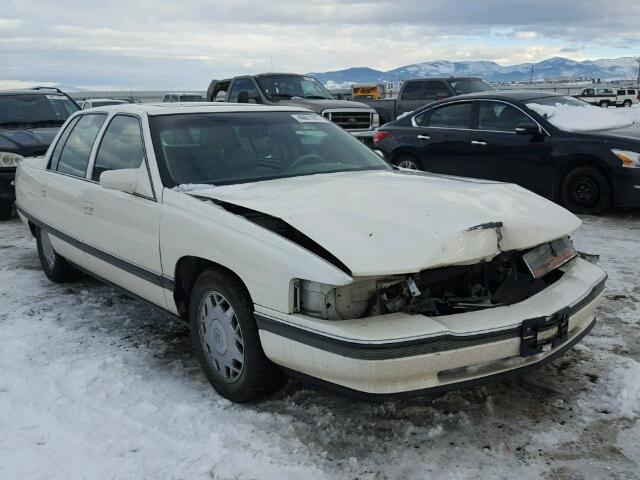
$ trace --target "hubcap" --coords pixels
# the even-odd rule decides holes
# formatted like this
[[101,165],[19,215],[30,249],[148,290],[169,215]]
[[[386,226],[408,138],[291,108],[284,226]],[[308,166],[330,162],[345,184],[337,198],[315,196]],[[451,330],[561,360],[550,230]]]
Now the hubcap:
[[591,177],[580,177],[573,180],[570,191],[573,200],[581,205],[590,206],[594,205],[598,201],[599,189],[597,184]]
[[242,331],[233,307],[223,295],[216,291],[211,291],[204,295],[200,303],[198,321],[200,342],[207,361],[218,377],[226,383],[232,383],[236,381],[242,372],[244,361],[244,348]]
[[398,164],[398,167],[403,168],[411,169],[414,170],[418,170],[418,168],[415,162],[409,159],[403,159],[405,160],[401,160]]
[[56,255],[50,240],[49,233],[41,231],[40,234],[41,245],[44,258],[49,269],[53,269],[55,264],[55,255]]

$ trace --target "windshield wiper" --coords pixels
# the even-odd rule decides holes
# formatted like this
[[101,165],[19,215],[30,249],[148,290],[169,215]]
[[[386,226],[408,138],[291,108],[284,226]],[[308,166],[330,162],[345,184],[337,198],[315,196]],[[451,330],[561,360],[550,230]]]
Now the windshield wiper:
[[274,97],[281,98],[290,99],[294,96],[286,94],[285,94],[271,94],[271,97],[274,98]]
[[31,128],[35,127],[50,126],[60,126],[65,122],[62,120],[41,120],[39,121],[22,121],[6,122],[0,123],[0,127],[8,127],[6,128],[14,127]]
[[308,95],[310,96],[305,96],[301,98],[310,99],[331,99],[331,98],[323,96],[315,95]]

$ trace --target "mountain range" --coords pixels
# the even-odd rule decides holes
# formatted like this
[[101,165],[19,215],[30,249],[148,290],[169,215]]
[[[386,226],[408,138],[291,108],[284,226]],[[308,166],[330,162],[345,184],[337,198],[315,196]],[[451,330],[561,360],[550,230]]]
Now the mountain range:
[[354,67],[337,71],[308,73],[326,85],[333,86],[346,86],[353,83],[365,83],[396,82],[412,78],[447,76],[477,76],[493,82],[513,82],[530,80],[533,65],[533,80],[546,80],[559,77],[568,78],[591,78],[605,80],[636,79],[638,70],[638,64],[633,57],[623,57],[612,59],[589,60],[580,62],[561,57],[554,57],[537,63],[527,63],[505,66],[489,61],[466,61],[452,62],[444,60],[438,60],[404,66],[387,71],[381,71],[365,67]]

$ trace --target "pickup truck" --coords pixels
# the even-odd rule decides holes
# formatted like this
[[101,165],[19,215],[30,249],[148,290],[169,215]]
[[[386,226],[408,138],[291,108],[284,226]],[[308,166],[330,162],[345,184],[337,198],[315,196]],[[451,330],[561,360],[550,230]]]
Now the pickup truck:
[[375,109],[379,115],[381,124],[393,121],[404,113],[412,111],[441,99],[463,94],[498,90],[492,84],[480,78],[474,77],[450,77],[446,78],[426,78],[406,80],[402,85],[397,97],[379,100],[363,100],[363,102]]
[[368,145],[372,145],[374,130],[380,125],[378,115],[374,109],[364,103],[340,100],[335,99],[327,89],[315,78],[305,75],[282,73],[265,73],[251,76],[240,76],[229,79],[212,81],[207,91],[207,101],[214,102],[251,103],[278,106],[291,106],[307,108],[325,117]]

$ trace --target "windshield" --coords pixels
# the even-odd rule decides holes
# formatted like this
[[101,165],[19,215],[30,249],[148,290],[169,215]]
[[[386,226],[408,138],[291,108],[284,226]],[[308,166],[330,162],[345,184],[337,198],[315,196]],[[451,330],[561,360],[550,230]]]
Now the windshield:
[[150,122],[156,155],[164,185],[168,187],[184,184],[203,184],[224,185],[306,175],[350,171],[373,170],[390,170],[390,166],[375,153],[353,137],[317,114],[302,112],[253,112],[249,113],[196,113],[154,116],[150,117]]
[[583,132],[623,128],[631,125],[635,122],[632,116],[621,114],[611,110],[593,106],[581,100],[568,96],[549,96],[526,100],[526,106],[541,116],[558,129],[571,132]]
[[67,118],[78,109],[77,105],[63,95],[35,94],[18,94],[14,95],[0,95],[0,127],[24,127],[51,126],[61,126]]
[[262,90],[266,97],[273,99],[283,98],[288,99],[295,97],[310,99],[334,99],[329,91],[318,81],[312,77],[297,75],[274,75],[270,76],[263,76],[257,77],[258,82]]
[[484,80],[475,78],[466,78],[462,79],[454,79],[447,81],[456,94],[457,95],[480,92],[491,91],[495,91],[498,89],[490,83]]

